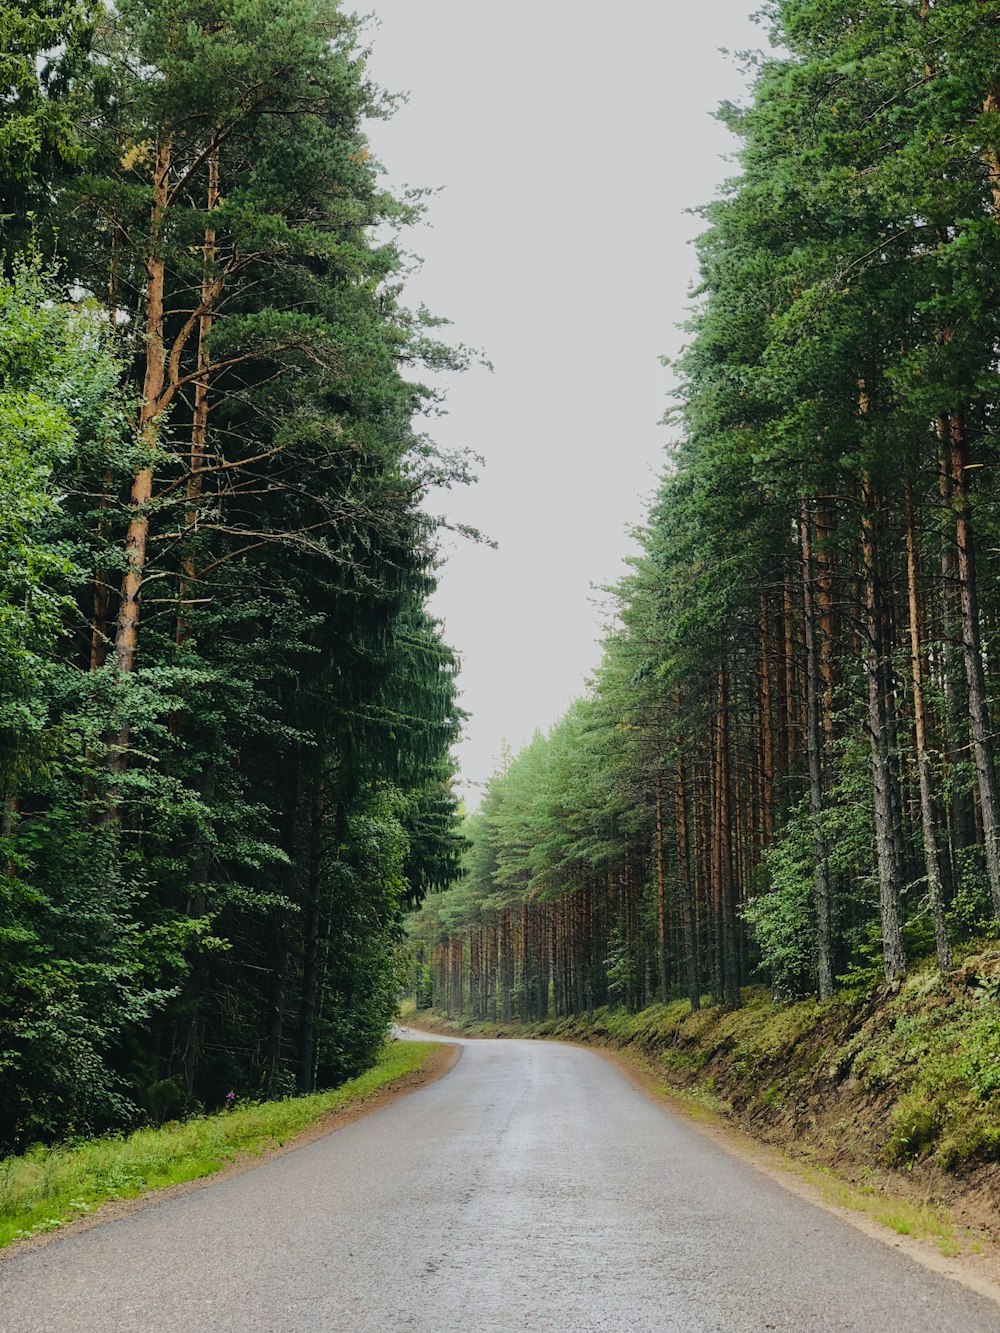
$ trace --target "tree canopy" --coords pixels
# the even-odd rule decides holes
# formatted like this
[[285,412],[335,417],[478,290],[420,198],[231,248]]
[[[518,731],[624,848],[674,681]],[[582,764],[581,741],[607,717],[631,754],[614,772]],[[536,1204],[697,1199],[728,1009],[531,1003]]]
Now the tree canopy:
[[437,452],[421,425],[435,394],[419,380],[424,366],[461,368],[465,354],[438,341],[432,319],[406,309],[399,235],[420,210],[385,190],[364,129],[392,103],[369,79],[355,21],[326,0],[124,3],[0,6],[6,95],[0,121],[6,274],[0,282],[0,1060],[0,1143],[5,1148],[223,1105],[225,1095],[276,1095],[335,1083],[370,1063],[395,1012],[402,910],[454,875],[460,850],[450,753],[460,725],[454,656],[426,605],[436,581],[436,526],[424,503],[434,487],[468,479],[468,458]]

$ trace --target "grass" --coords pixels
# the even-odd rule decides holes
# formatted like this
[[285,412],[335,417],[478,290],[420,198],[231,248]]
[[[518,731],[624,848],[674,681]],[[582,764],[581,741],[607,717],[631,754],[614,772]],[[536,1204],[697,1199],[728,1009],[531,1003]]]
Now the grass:
[[828,1203],[862,1214],[901,1235],[934,1242],[945,1257],[953,1257],[962,1252],[962,1244],[948,1210],[928,1203],[918,1203],[839,1179],[827,1170],[794,1162],[787,1168],[812,1184]]
[[21,1156],[0,1159],[0,1248],[18,1239],[54,1229],[113,1200],[133,1198],[150,1191],[209,1176],[243,1155],[256,1155],[283,1145],[336,1109],[356,1103],[423,1067],[438,1047],[435,1043],[396,1042],[388,1044],[377,1063],[368,1071],[334,1090],[284,1100],[239,1106],[233,1110],[141,1130],[124,1137],[104,1137],[73,1146],[38,1147]]

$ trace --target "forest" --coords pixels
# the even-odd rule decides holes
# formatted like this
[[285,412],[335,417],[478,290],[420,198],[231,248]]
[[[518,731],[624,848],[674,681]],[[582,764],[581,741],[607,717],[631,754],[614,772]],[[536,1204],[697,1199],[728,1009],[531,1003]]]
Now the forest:
[[749,103],[720,110],[740,144],[732,181],[703,211],[699,283],[669,422],[673,440],[627,576],[613,590],[603,657],[587,696],[496,773],[466,827],[465,875],[428,899],[411,924],[411,978],[418,1004],[495,1022],[577,1014],[608,1004],[634,1010],[661,999],[739,1007],[747,984],[766,985],[775,998],[829,997],[845,979],[893,989],[917,959],[949,971],[955,949],[996,934],[1000,912],[1000,819],[996,767],[1000,674],[1000,513],[996,480],[1000,402],[1000,4],[995,0],[773,0],[764,7],[773,54],[755,58]]
[[335,1085],[372,1062],[396,1010],[403,911],[456,876],[460,846],[449,749],[459,731],[455,657],[427,608],[437,563],[433,492],[469,480],[470,457],[437,451],[422,425],[437,403],[428,371],[464,365],[468,353],[440,341],[438,319],[404,304],[405,232],[422,213],[421,195],[387,193],[364,128],[395,105],[367,76],[363,33],[333,0],[26,0],[0,8],[0,811],[0,1152],[175,1118],[186,1112]]

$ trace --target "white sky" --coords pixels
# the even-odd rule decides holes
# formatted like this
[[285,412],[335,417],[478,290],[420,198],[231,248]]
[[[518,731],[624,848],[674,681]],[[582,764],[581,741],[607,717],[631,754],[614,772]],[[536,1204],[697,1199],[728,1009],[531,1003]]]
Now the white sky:
[[393,185],[444,187],[430,203],[429,223],[408,240],[426,264],[407,286],[407,298],[453,320],[452,337],[483,349],[495,372],[477,368],[451,380],[447,416],[432,424],[431,434],[445,447],[468,446],[487,459],[478,485],[437,498],[436,508],[491,535],[498,551],[447,538],[448,561],[432,608],[462,659],[462,706],[472,713],[459,754],[464,789],[472,805],[506,738],[515,749],[562,714],[599,661],[602,618],[594,586],[615,582],[661,465],[671,377],[658,358],[677,354],[694,270],[693,238],[701,223],[684,211],[707,201],[731,170],[732,139],[710,115],[721,99],[740,99],[746,84],[735,60],[720,53],[763,47],[766,33],[750,21],[751,0],[626,0],[599,6],[590,0],[376,0],[371,72],[380,85],[410,95],[392,122],[371,126],[371,141]]

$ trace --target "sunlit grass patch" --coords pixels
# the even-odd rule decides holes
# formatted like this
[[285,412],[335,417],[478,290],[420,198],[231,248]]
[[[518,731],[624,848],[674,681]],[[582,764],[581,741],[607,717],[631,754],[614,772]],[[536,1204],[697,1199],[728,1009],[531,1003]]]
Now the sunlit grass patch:
[[846,1181],[821,1168],[796,1164],[792,1169],[817,1189],[826,1202],[865,1215],[900,1235],[936,1242],[943,1255],[952,1256],[962,1251],[958,1234],[948,1210],[928,1202],[915,1202],[886,1194],[871,1187]]

